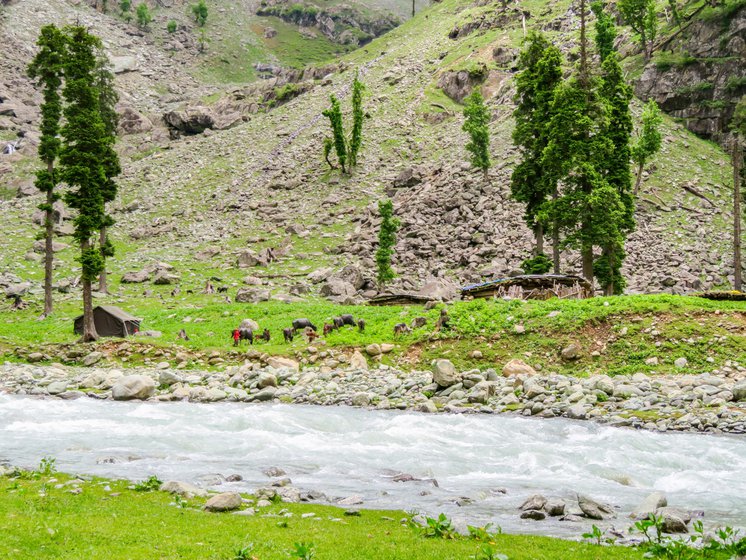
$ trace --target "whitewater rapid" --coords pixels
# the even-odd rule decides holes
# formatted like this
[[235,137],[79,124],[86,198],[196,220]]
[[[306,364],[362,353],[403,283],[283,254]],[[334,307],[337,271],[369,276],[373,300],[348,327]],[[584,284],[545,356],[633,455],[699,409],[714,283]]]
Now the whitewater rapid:
[[[630,524],[626,516],[650,491],[664,491],[671,506],[704,511],[706,523],[746,528],[746,438],[628,430],[560,419],[542,420],[506,415],[451,415],[292,405],[105,402],[92,399],[48,400],[0,395],[0,459],[21,466],[37,466],[42,457],[53,456],[59,471],[139,480],[155,473],[160,479],[209,483],[212,474],[241,474],[243,482],[221,484],[214,488],[250,491],[269,482],[262,471],[272,465],[284,469],[296,488],[320,491],[331,497],[362,496],[365,507],[444,512],[473,523],[496,523],[505,531],[576,537],[583,531],[578,524],[553,520],[539,522],[519,519],[517,507],[531,493],[572,498],[577,492],[619,507],[619,517],[610,523],[623,530]],[[436,481],[394,482],[390,476],[397,471]],[[471,504],[455,505],[461,496],[474,500]]]

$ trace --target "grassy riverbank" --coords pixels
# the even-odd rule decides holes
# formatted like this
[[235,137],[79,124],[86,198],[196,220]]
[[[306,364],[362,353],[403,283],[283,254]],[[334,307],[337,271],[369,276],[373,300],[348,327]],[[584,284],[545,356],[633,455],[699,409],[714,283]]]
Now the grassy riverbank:
[[[725,362],[746,355],[746,304],[710,301],[701,298],[664,295],[612,297],[577,301],[486,301],[458,302],[448,306],[451,328],[441,332],[433,331],[440,309],[425,310],[420,306],[400,307],[342,306],[323,301],[308,301],[289,304],[275,301],[256,304],[230,304],[221,301],[222,296],[193,295],[180,298],[165,296],[163,301],[107,298],[101,302],[120,306],[143,319],[142,329],[162,331],[162,337],[129,339],[124,353],[115,339],[103,339],[97,346],[115,361],[125,356],[129,364],[136,365],[173,360],[177,352],[187,353],[190,367],[206,367],[211,352],[218,352],[228,362],[242,362],[246,348],[234,353],[229,334],[243,318],[250,317],[272,331],[272,342],[257,344],[253,348],[269,354],[302,358],[308,355],[306,339],[298,336],[292,344],[282,342],[282,331],[294,318],[308,317],[320,328],[338,314],[349,313],[366,321],[365,333],[349,327],[313,344],[317,347],[347,351],[374,343],[394,343],[395,349],[383,358],[384,363],[405,367],[426,367],[434,357],[448,357],[459,367],[499,367],[512,358],[522,358],[536,367],[566,374],[585,375],[600,372],[612,374],[698,372],[723,366]],[[0,323],[0,350],[7,359],[24,359],[31,351],[46,354],[46,361],[66,361],[64,352],[77,338],[72,332],[72,320],[79,312],[78,300],[62,301],[53,317],[38,322],[39,309],[34,306],[24,311],[3,313]],[[400,337],[394,337],[393,325],[402,322],[410,323],[416,317],[426,317],[426,325]],[[580,349],[578,359],[563,360],[560,351],[572,342]],[[678,369],[673,363],[678,358],[687,358],[687,367]],[[177,333],[184,328],[191,340],[178,340]]]
[[[510,560],[630,560],[643,558],[641,551],[620,547],[606,547],[535,536],[497,535],[489,543],[468,538],[449,539],[424,537],[402,523],[405,512],[361,510],[360,516],[345,516],[344,510],[329,506],[279,503],[262,509],[254,517],[202,512],[203,499],[175,500],[172,495],[157,491],[145,492],[133,490],[130,482],[95,479],[80,481],[65,475],[28,473],[12,477],[0,477],[0,557],[5,559],[86,560],[173,560],[259,560],[313,558],[320,560],[383,560],[490,559],[489,555],[479,555],[482,550],[506,555]],[[294,554],[296,543],[303,543],[315,551],[314,557]]]

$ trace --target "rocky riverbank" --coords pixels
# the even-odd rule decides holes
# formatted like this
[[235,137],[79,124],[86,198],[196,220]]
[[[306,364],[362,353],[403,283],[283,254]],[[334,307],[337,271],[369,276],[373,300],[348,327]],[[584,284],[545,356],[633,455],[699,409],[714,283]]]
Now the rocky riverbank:
[[511,413],[544,418],[563,417],[580,420],[593,420],[610,425],[651,430],[746,434],[746,367],[729,361],[720,369],[695,375],[653,376],[638,374],[629,377],[598,375],[586,378],[540,373],[521,360],[511,360],[501,369],[458,371],[448,359],[435,360],[430,371],[406,372],[382,365],[369,369],[364,357],[356,351],[345,365],[301,368],[294,360],[273,357],[239,366],[230,366],[219,372],[173,370],[166,362],[154,368],[120,369],[7,363],[0,368],[0,393],[71,399],[87,397],[101,399],[126,400],[213,402],[276,402],[322,405],[344,405],[380,409],[414,410],[425,413]]

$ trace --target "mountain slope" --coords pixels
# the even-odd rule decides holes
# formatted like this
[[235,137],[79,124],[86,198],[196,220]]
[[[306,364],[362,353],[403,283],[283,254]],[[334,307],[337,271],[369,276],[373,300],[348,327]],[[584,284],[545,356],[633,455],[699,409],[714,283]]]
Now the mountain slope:
[[[307,92],[268,112],[251,115],[250,121],[230,129],[186,137],[157,148],[146,133],[129,137],[124,141],[136,153],[125,165],[113,234],[118,253],[108,266],[115,276],[166,260],[175,267],[185,288],[199,290],[211,276],[238,287],[248,273],[250,282],[277,293],[305,294],[316,289],[304,276],[324,266],[335,268],[360,261],[365,275],[371,276],[376,220],[371,203],[388,192],[403,223],[395,262],[403,287],[417,287],[431,275],[465,282],[505,275],[517,267],[530,251],[530,233],[522,222],[522,208],[508,199],[508,179],[517,154],[511,145],[512,60],[522,36],[522,15],[527,13],[527,25],[542,27],[569,52],[575,32],[570,2],[522,1],[520,9],[501,13],[499,5],[476,6],[464,0],[446,0],[345,58],[347,69],[311,83]],[[663,151],[651,167],[638,208],[638,231],[631,236],[625,269],[631,291],[684,291],[724,284],[732,271],[729,254],[729,163],[721,150],[667,119]],[[328,125],[321,116],[331,92],[344,97],[343,108],[348,109],[347,90],[357,70],[368,88],[363,152],[359,168],[348,178],[328,170],[320,152]],[[494,166],[487,179],[471,170],[466,160],[460,108],[437,85],[450,89],[460,70],[477,72],[483,63],[487,68],[484,88],[494,115],[492,125]],[[0,254],[1,267],[35,283],[42,277],[39,263],[18,261],[31,247],[37,228],[28,221],[36,201],[34,197],[3,202],[9,240]],[[265,267],[238,268],[237,257],[247,249],[257,252],[271,246],[280,258]],[[73,248],[60,251],[59,277],[76,277]],[[140,294],[144,288],[114,284],[123,298]],[[567,273],[578,270],[577,255],[567,252],[563,264]]]

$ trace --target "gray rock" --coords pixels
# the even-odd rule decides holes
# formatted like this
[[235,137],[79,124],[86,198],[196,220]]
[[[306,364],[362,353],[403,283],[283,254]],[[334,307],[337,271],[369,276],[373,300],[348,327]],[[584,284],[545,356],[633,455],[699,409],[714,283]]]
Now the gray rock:
[[261,372],[259,376],[257,383],[257,387],[263,389],[269,387],[277,387],[278,383],[277,379],[275,375],[267,372]]
[[262,402],[268,401],[274,398],[277,391],[277,388],[270,386],[263,389],[254,395],[254,400]]
[[187,499],[190,499],[196,496],[199,497],[205,497],[209,494],[204,490],[192,484],[184,482],[174,481],[167,481],[161,485],[160,490],[164,492],[175,494]]
[[744,379],[736,383],[735,383],[731,390],[733,395],[733,399],[738,402],[742,401],[746,401],[746,379]]
[[531,496],[524,501],[519,508],[524,511],[533,510],[542,510],[547,502],[547,498],[538,494],[536,494]]
[[577,344],[573,343],[561,350],[561,357],[565,360],[575,360],[580,358],[581,349]]
[[522,512],[520,516],[521,519],[530,519],[539,521],[545,519],[546,515],[543,511],[533,510],[528,510]]
[[528,375],[533,376],[537,374],[535,369],[522,360],[514,359],[505,364],[502,370],[503,376],[508,377],[523,375]]
[[264,289],[240,288],[235,297],[235,301],[238,303],[256,303],[271,300],[271,294],[270,290]]
[[446,359],[438,359],[434,361],[432,369],[433,373],[433,381],[442,387],[449,387],[459,382],[460,376],[452,362]]
[[566,415],[568,418],[573,419],[583,420],[587,418],[587,413],[585,405],[581,404],[574,404],[567,409]]
[[53,395],[57,395],[67,390],[68,384],[66,381],[56,381],[51,383],[47,386],[47,390],[48,394]]
[[688,533],[688,524],[691,520],[691,515],[688,511],[667,507],[661,507],[655,511],[656,516],[662,517],[662,532],[669,534],[675,534]]
[[212,512],[220,512],[236,510],[242,506],[242,499],[239,493],[226,492],[214,496],[205,503],[204,510]]
[[358,392],[353,395],[352,400],[352,405],[359,407],[365,407],[369,406],[371,401],[370,396],[367,392]]
[[613,508],[611,506],[597,502],[586,496],[578,495],[578,505],[585,516],[591,519],[600,520],[611,518],[615,516]]
[[112,387],[112,399],[117,400],[146,399],[154,395],[156,387],[155,381],[151,377],[143,375],[130,375],[119,378]]
[[546,500],[543,508],[546,513],[550,516],[555,517],[563,516],[565,513],[565,503],[563,499],[555,497],[551,497]]
[[83,366],[89,367],[99,362],[104,356],[102,352],[94,351],[89,354],[83,358]]
[[655,513],[660,508],[667,506],[667,500],[664,494],[660,492],[653,492],[646,497],[632,512],[630,515],[631,518],[639,520],[644,519]]
[[674,362],[675,367],[679,368],[683,368],[687,366],[688,362],[688,360],[684,357],[679,357],[681,358],[677,358]]

